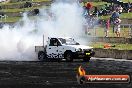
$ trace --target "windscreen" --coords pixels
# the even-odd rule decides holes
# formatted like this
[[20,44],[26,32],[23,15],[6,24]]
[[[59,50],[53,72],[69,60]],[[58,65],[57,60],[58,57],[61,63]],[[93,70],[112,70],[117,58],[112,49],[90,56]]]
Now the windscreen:
[[59,38],[59,40],[60,40],[62,44],[71,45],[79,45],[79,43],[75,41],[75,40],[71,38],[65,39],[63,38]]

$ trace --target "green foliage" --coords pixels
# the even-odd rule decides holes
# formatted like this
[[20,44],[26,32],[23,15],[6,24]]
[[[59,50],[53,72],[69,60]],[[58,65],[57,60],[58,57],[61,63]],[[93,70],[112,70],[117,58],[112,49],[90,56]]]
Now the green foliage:
[[122,1],[127,3],[128,1],[131,2],[132,2],[132,0],[122,0]]

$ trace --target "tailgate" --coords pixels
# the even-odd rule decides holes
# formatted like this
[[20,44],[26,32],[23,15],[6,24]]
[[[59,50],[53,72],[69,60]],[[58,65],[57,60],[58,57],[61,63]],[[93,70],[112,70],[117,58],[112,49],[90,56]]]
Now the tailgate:
[[35,52],[44,51],[44,46],[35,46]]

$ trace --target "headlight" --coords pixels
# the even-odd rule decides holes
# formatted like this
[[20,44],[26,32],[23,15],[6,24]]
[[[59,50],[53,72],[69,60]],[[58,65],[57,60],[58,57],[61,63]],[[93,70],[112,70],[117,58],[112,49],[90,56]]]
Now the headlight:
[[81,52],[83,50],[80,48],[76,50],[79,51]]

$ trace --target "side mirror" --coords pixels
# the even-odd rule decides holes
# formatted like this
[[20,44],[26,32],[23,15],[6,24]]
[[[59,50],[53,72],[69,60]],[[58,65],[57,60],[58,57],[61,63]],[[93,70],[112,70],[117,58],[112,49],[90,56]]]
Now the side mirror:
[[60,46],[62,46],[60,42],[57,42],[57,47]]
[[76,43],[76,45],[81,45],[78,43]]

